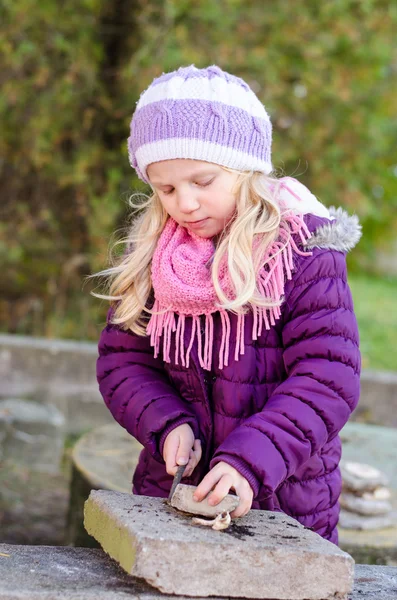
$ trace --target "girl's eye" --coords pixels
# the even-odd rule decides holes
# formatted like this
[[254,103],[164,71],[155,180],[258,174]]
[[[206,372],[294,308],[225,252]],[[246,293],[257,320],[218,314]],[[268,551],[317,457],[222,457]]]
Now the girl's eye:
[[214,180],[214,177],[213,179],[207,182],[203,183],[196,182],[196,184],[200,187],[206,187],[210,185]]
[[[206,187],[210,185],[214,180],[216,178],[214,178],[210,180],[210,181],[202,183],[198,182],[195,182],[196,185],[200,187]],[[174,189],[173,189],[165,191],[164,189],[162,193],[165,195],[169,195],[173,193]]]

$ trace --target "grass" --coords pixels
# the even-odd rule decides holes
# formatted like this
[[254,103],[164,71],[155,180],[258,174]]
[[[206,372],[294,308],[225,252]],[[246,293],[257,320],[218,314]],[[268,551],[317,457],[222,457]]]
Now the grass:
[[382,278],[366,275],[349,274],[349,281],[354,301],[354,306],[359,328],[363,368],[393,371],[397,371],[397,279]]

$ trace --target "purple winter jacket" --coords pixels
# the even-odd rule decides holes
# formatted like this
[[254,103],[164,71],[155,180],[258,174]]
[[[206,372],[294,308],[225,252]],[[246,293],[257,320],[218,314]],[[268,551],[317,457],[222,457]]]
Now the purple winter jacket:
[[[184,479],[185,483],[196,485],[217,462],[224,461],[237,469],[249,482],[254,492],[253,508],[285,512],[333,543],[338,542],[337,525],[339,512],[341,443],[338,435],[358,402],[360,366],[359,339],[351,294],[346,278],[346,251],[354,246],[360,235],[357,220],[338,208],[333,222],[310,214],[304,218],[313,236],[309,241],[313,256],[295,256],[295,269],[292,279],[286,283],[281,317],[270,330],[263,330],[258,340],[251,340],[252,315],[246,315],[245,354],[234,360],[234,345],[237,317],[231,317],[231,347],[229,365],[219,370],[215,361],[211,372],[201,369],[198,359],[197,347],[193,346],[189,368],[155,358],[148,337],[138,336],[115,325],[107,324],[100,337],[97,376],[101,393],[114,418],[144,446],[133,479],[133,492],[142,495],[167,497],[173,478],[166,473],[162,452],[167,434],[178,425],[188,423],[202,443],[203,456],[191,477]],[[214,355],[218,355],[221,338],[221,324],[218,312],[214,319]],[[191,321],[186,319],[185,345],[190,341]]]

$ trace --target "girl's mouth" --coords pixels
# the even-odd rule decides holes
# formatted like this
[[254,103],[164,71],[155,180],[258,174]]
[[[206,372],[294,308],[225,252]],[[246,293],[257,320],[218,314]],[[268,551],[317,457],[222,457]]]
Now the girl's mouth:
[[194,222],[187,222],[187,224],[186,224],[189,228],[196,229],[200,229],[208,220],[208,218],[207,218]]

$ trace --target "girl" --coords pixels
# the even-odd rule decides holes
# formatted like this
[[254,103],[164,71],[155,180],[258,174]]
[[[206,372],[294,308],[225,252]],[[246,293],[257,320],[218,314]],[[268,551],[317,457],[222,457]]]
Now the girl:
[[271,151],[272,124],[264,107],[243,79],[232,76],[216,66],[198,70],[193,65],[158,77],[141,96],[133,116],[128,144],[130,162],[142,180],[151,185],[152,193],[129,231],[126,252],[118,265],[101,272],[110,277],[110,294],[96,296],[112,300],[106,326],[100,337],[97,375],[101,393],[114,418],[144,446],[133,480],[133,493],[166,498],[178,465],[187,464],[184,482],[197,486],[196,499],[200,502],[208,493],[214,506],[232,489],[241,499],[232,517],[239,517],[256,508],[287,513],[328,540],[337,543],[338,499],[341,490],[339,433],[358,402],[360,362],[357,326],[346,276],[345,253],[357,243],[361,234],[356,216],[350,217],[341,209],[328,210],[296,178],[272,176]]

